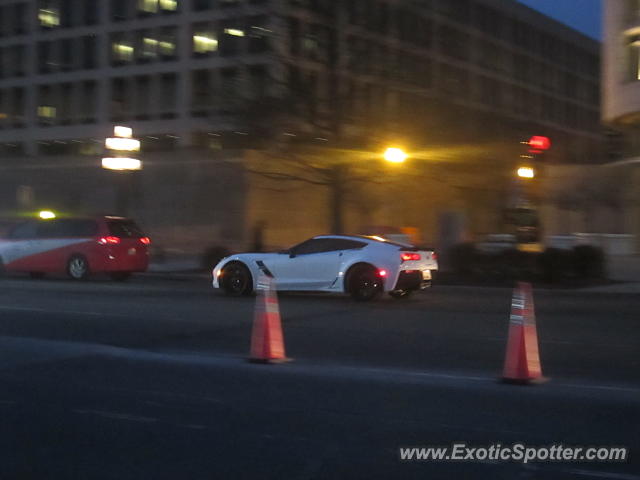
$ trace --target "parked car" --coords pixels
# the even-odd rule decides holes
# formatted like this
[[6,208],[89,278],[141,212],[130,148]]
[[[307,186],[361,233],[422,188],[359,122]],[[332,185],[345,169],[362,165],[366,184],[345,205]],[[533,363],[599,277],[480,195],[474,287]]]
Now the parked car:
[[249,253],[232,255],[222,260],[213,270],[213,287],[223,289],[228,295],[249,295],[255,290],[260,275],[273,276],[277,290],[298,291],[345,292],[360,300],[371,300],[384,291],[397,298],[406,298],[414,291],[430,286],[433,272],[438,269],[437,259],[434,251],[422,251],[414,247],[389,241],[380,237],[325,235],[311,238],[289,249],[274,253]]
[[111,216],[94,218],[64,218],[45,220],[31,220],[20,223],[8,231],[4,238],[0,238],[0,268],[6,272],[27,272],[33,277],[40,277],[48,273],[67,273],[71,278],[79,280],[87,278],[91,273],[107,273],[115,280],[125,280],[134,272],[146,271],[148,264],[148,247],[151,241],[131,219]]

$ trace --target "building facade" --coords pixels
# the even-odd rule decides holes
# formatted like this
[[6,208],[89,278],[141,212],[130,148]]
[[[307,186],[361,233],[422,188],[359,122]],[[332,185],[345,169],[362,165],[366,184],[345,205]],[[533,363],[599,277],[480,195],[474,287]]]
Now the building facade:
[[616,151],[617,155],[606,170],[615,172],[626,180],[618,182],[624,196],[620,206],[620,211],[624,219],[624,231],[636,236],[637,251],[640,251],[640,25],[640,2],[635,0],[605,0],[603,24],[602,113],[603,121],[619,134]]
[[[69,0],[0,0],[0,160],[3,170],[2,211],[57,204],[68,210],[109,210],[113,195],[108,187],[113,180],[98,168],[103,143],[115,124],[130,125],[141,140],[145,168],[132,188],[138,199],[134,211],[153,230],[164,231],[184,222],[205,225],[236,242],[245,238],[251,224],[264,215],[271,226],[278,221],[267,207],[254,213],[249,188],[255,182],[218,159],[246,157],[238,151],[256,148],[253,125],[272,122],[268,116],[247,118],[266,97],[301,102],[306,118],[271,134],[305,136],[321,145],[343,146],[350,138],[401,138],[418,151],[429,145],[482,146],[480,153],[466,154],[473,168],[510,171],[518,143],[534,134],[550,136],[554,145],[546,160],[557,163],[601,163],[603,152],[599,105],[599,43],[512,0]],[[478,202],[472,196],[460,204],[460,189],[450,185],[439,206],[444,212],[452,204],[463,211]],[[286,237],[327,229],[322,215],[301,214],[300,228]],[[489,215],[472,226],[475,232],[496,230],[499,214]],[[434,230],[436,217],[400,219],[424,230]],[[381,221],[374,215],[368,222],[397,221],[399,213],[388,209]],[[449,172],[444,152],[437,176],[455,175],[455,165]],[[502,200],[497,196],[486,204],[492,212]],[[352,211],[352,230],[359,220]],[[233,228],[222,226],[233,220]]]

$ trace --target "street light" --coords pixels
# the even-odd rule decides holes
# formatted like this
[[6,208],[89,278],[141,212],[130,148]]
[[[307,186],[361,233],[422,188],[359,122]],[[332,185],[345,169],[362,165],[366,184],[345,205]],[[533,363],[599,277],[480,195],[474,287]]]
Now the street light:
[[527,167],[523,166],[523,167],[518,168],[517,173],[518,177],[522,178],[531,179],[535,177],[535,170],[531,167]]
[[105,140],[106,151],[112,155],[102,158],[102,167],[109,170],[127,171],[130,170],[141,170],[142,166],[142,162],[138,159],[129,156],[131,152],[140,152],[140,140],[132,138],[132,128],[117,125],[114,129],[114,136]]
[[45,220],[55,219],[56,217],[55,213],[49,210],[43,210],[38,213],[39,218]]
[[405,162],[409,155],[401,149],[394,147],[390,147],[385,151],[384,156],[385,160],[391,163],[401,163]]
[[105,155],[101,161],[102,168],[108,170],[116,172],[113,179],[116,192],[116,211],[125,216],[128,212],[134,187],[134,172],[142,169],[142,163],[140,159],[134,157],[135,153],[140,151],[140,140],[133,138],[133,132],[130,127],[122,126],[114,126],[113,137],[105,138]]

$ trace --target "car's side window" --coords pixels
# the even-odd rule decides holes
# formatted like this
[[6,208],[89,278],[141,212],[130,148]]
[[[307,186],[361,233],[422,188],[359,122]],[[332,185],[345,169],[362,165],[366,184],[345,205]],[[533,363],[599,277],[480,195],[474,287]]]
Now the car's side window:
[[71,219],[64,221],[64,226],[62,230],[63,236],[68,237],[89,237],[93,236],[97,233],[98,229],[97,223],[92,220]]
[[37,223],[33,222],[26,222],[17,226],[9,233],[8,238],[14,240],[18,240],[31,239],[36,237],[37,227]]
[[321,253],[362,248],[362,247],[366,246],[366,243],[347,239],[329,238],[321,238],[319,239],[312,239],[302,243],[292,249],[291,252],[295,255],[302,255],[316,253]]
[[324,248],[324,239],[312,239],[304,242],[292,248],[291,251],[294,255],[303,255],[316,253],[320,253],[326,251]]
[[368,243],[359,241],[346,239],[335,239],[334,242],[335,242],[336,250],[349,250],[360,249],[366,246]]

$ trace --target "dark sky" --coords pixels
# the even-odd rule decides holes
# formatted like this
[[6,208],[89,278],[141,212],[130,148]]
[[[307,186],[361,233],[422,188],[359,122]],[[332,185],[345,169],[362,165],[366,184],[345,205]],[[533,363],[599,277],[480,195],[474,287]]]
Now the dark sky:
[[527,5],[576,29],[596,39],[601,39],[601,0],[517,0]]

